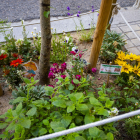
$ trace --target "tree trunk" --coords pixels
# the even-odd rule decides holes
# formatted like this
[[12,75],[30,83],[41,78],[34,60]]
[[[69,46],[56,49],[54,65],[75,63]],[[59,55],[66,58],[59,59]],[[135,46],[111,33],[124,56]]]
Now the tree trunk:
[[46,12],[50,11],[50,0],[40,0],[40,17],[41,33],[41,46],[40,59],[39,63],[40,79],[40,84],[42,85],[49,84],[49,80],[48,76],[50,68],[50,55],[51,43],[51,39],[52,35],[51,37],[50,22],[50,13],[48,16],[48,18],[47,18],[43,15],[46,10]]
[[96,67],[97,62],[99,55],[100,50],[102,43],[103,39],[107,24],[109,16],[111,9],[112,4],[112,0],[102,0],[101,3],[99,14],[98,21],[97,20],[96,30],[95,30],[93,42],[90,56],[89,61],[90,64],[88,66],[88,70],[92,70],[91,69]]
[[[114,9],[115,5],[112,5],[109,17],[108,22],[107,26],[108,24],[108,28],[106,29],[110,30],[111,26],[111,24],[109,24],[109,22],[111,18],[113,9]],[[113,0],[112,4],[113,3],[116,3],[117,1],[118,0]]]

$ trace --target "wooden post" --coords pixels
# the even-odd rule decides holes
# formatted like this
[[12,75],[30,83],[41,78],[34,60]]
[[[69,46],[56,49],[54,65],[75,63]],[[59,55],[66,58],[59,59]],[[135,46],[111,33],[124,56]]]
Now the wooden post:
[[0,83],[0,96],[2,96],[3,95],[3,91]]
[[[108,28],[106,29],[110,30],[111,25],[109,25],[109,22],[111,18],[113,9],[114,9],[115,5],[112,5],[109,17],[108,22],[107,26],[108,24]],[[113,3],[116,3],[117,1],[118,0],[113,0],[112,4]]]
[[109,16],[111,9],[112,4],[112,0],[102,0],[101,3],[99,14],[98,21],[97,20],[96,30],[95,30],[93,42],[90,56],[89,61],[90,64],[88,66],[88,70],[92,70],[91,69],[96,67],[97,62],[99,54],[103,39],[107,24]]

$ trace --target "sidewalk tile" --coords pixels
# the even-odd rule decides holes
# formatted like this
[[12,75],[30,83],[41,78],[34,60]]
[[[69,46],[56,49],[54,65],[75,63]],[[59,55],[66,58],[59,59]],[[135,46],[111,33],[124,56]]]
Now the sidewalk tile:
[[140,46],[137,47],[140,52]]
[[129,40],[126,41],[127,44],[125,46],[126,49],[133,47],[134,47],[134,44]]
[[126,40],[130,39],[125,35],[127,34],[122,34],[122,38]]
[[115,28],[111,28],[111,31],[116,31],[118,33],[122,33],[122,31],[117,27]]
[[126,49],[131,53],[138,55],[140,55],[140,51],[135,47],[131,48]]
[[133,39],[131,40],[132,42],[135,46],[139,46],[140,45],[140,41],[137,39]]
[[127,26],[124,26],[120,27],[123,32],[130,32],[132,30]]
[[125,33],[129,39],[135,39],[136,37],[133,32],[129,32]]
[[140,31],[136,31],[136,33],[140,38]]
[[118,24],[117,26],[119,27],[124,26],[126,26],[126,24]]
[[131,25],[132,29],[135,31],[140,30],[140,27],[139,26],[135,24],[136,25]]

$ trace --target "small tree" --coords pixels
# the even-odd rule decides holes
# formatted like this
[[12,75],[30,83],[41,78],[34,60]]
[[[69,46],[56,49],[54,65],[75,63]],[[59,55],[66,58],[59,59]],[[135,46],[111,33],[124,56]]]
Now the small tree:
[[[42,85],[49,84],[49,80],[48,76],[50,68],[50,55],[51,43],[51,39],[52,35],[51,37],[50,21],[50,0],[40,0],[40,16],[41,32],[41,46],[40,59],[39,63],[40,79],[40,84]],[[47,14],[47,19],[46,17]]]

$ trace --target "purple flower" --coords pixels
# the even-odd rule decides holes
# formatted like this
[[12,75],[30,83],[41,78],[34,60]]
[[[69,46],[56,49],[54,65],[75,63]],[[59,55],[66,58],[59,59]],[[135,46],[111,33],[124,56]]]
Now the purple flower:
[[49,86],[54,88],[54,86],[52,85],[47,85]]
[[99,16],[99,13],[96,15]]
[[96,68],[92,68],[92,72],[94,73],[98,70]]
[[89,26],[91,25],[89,24],[88,24]]
[[78,15],[77,13],[77,17],[80,17],[79,13]]
[[80,8],[80,6],[77,7]]
[[76,54],[79,50],[77,49],[75,49]]
[[92,6],[92,10],[94,7],[95,6]]
[[76,79],[80,80],[81,79],[81,75],[76,75],[76,77],[75,75]]
[[82,12],[78,11],[78,15],[79,14]]
[[55,77],[55,75],[51,72],[49,72],[48,78],[54,79]]
[[69,5],[67,8],[68,12],[70,9]]
[[92,12],[96,11],[94,10],[96,9],[92,9]]
[[72,13],[71,16],[73,15]]
[[68,13],[66,14],[69,16],[72,14]]
[[62,78],[65,79],[66,75],[61,75]]

